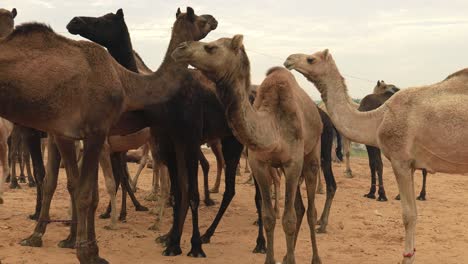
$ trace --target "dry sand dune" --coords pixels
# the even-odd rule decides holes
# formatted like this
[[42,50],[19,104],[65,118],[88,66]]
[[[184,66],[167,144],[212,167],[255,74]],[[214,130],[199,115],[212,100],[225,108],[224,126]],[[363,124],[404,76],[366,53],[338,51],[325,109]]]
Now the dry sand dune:
[[[332,208],[328,233],[318,235],[319,250],[323,263],[367,263],[394,264],[400,262],[403,248],[403,228],[399,201],[392,200],[397,193],[394,176],[387,161],[385,162],[384,175],[389,202],[383,203],[365,198],[362,195],[368,191],[369,183],[368,161],[364,158],[352,158],[352,167],[356,178],[348,179],[343,177],[344,166],[334,163],[334,170],[337,180],[338,190]],[[100,248],[100,254],[112,263],[260,263],[264,263],[264,256],[250,253],[255,245],[257,227],[252,225],[256,217],[254,202],[254,187],[238,183],[236,196],[211,243],[203,247],[209,258],[203,259],[192,259],[185,255],[190,249],[191,222],[189,214],[182,240],[182,247],[184,255],[176,257],[165,257],[161,255],[162,247],[154,242],[155,237],[169,230],[169,217],[164,222],[160,233],[147,230],[154,217],[146,212],[135,212],[133,206],[129,206],[128,222],[119,224],[119,231],[104,230],[109,220],[97,220],[97,235]],[[466,195],[468,178],[461,175],[436,174],[428,176],[428,200],[424,202],[418,201],[417,250],[415,263],[468,263],[468,230],[467,226],[468,218]],[[35,191],[25,186],[20,190],[7,190],[5,194],[5,204],[0,206],[0,260],[2,264],[21,263],[44,263],[53,264],[78,263],[74,250],[57,248],[57,243],[67,236],[68,228],[61,224],[50,224],[43,239],[44,244],[42,248],[20,247],[17,242],[31,234],[35,224],[26,217],[34,209]],[[52,206],[51,215],[53,219],[67,219],[68,195],[66,188],[65,171],[61,168],[59,184]],[[297,263],[310,263],[311,251],[308,227],[304,220],[296,249]],[[202,205],[200,209],[200,222],[202,233],[211,222],[215,215],[221,200],[221,194],[212,196],[217,202],[216,207],[208,208]],[[154,203],[143,201],[143,197],[150,191],[151,170],[144,170],[137,195],[144,204],[152,208]],[[281,222],[277,220],[275,249],[277,262],[281,260],[285,252],[285,243]],[[104,187],[103,180],[100,175],[100,201],[98,213],[103,211],[108,201]],[[317,195],[317,210],[322,211],[325,195]],[[209,152],[208,157],[213,166],[209,177],[214,177],[215,173],[214,156]],[[418,193],[420,188],[421,174],[417,171],[415,180]],[[135,172],[137,166],[130,164],[131,173]],[[247,176],[239,177],[238,182],[244,182]],[[172,216],[169,208],[165,216]]]

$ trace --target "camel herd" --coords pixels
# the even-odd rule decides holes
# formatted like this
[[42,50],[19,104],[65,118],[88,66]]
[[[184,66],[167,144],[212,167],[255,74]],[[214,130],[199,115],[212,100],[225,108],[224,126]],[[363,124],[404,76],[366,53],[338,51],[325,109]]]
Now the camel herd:
[[[305,213],[310,231],[312,264],[321,263],[316,237],[316,224],[321,225],[317,232],[325,232],[332,201],[337,187],[331,167],[332,143],[336,130],[343,136],[348,177],[352,175],[349,163],[349,141],[366,144],[371,172],[371,188],[366,197],[376,199],[376,174],[379,180],[378,201],[387,201],[383,180],[381,152],[390,160],[399,188],[405,231],[405,245],[402,264],[413,263],[415,258],[415,229],[417,214],[413,177],[415,170],[423,170],[423,189],[418,199],[425,200],[426,172],[468,173],[468,153],[463,143],[468,119],[464,97],[468,87],[468,69],[462,70],[433,85],[404,89],[378,81],[373,93],[363,99],[360,105],[352,101],[347,92],[347,88],[330,51],[325,50],[310,54],[293,54],[286,58],[283,67],[271,67],[263,81],[256,89],[252,89],[249,60],[241,35],[205,42],[200,41],[219,26],[213,15],[198,15],[189,6],[184,13],[178,9],[164,60],[156,71],[151,71],[133,48],[122,10],[99,17],[74,17],[67,26],[68,31],[91,41],[75,41],[59,35],[42,23],[28,23],[13,27],[17,11],[0,9],[0,142],[0,160],[4,169],[0,179],[0,204],[9,202],[2,198],[5,176],[16,182],[15,164],[22,152],[27,153],[22,160],[32,159],[34,182],[37,186],[36,210],[30,217],[37,221],[33,234],[20,243],[24,246],[40,247],[50,219],[49,212],[61,162],[65,168],[71,201],[70,235],[58,246],[75,249],[80,263],[108,263],[99,253],[95,230],[95,214],[99,199],[98,188],[98,165],[102,168],[111,204],[101,218],[111,218],[109,229],[117,229],[116,191],[121,184],[123,197],[120,221],[126,218],[126,193],[130,195],[138,211],[147,211],[133,195],[138,177],[132,180],[127,171],[126,151],[144,146],[146,155],[151,152],[153,163],[153,199],[160,188],[159,213],[153,228],[158,228],[166,203],[173,207],[173,222],[169,233],[156,239],[165,246],[164,256],[181,255],[181,236],[188,210],[192,213],[191,257],[207,257],[201,245],[209,243],[235,194],[236,170],[245,147],[256,190],[255,201],[258,213],[258,236],[254,253],[266,253],[265,264],[275,264],[274,233],[277,218],[281,218],[287,249],[283,264],[297,263],[294,255],[299,230]],[[210,145],[218,161],[218,177],[212,192],[219,192],[221,170],[225,171],[226,189],[217,215],[204,234],[200,234],[198,209],[200,201],[198,186],[198,163],[203,167],[205,204],[214,205],[209,197],[208,178],[209,165],[200,148],[205,142]],[[299,85],[290,70],[297,71],[314,84],[320,93],[327,112],[321,110]],[[315,207],[315,195],[321,169],[328,189],[326,205],[318,223]],[[285,181],[284,211],[281,217],[277,209],[281,174]],[[47,160],[45,168],[40,143],[47,140]],[[300,186],[305,181],[307,196],[307,209],[303,203]],[[82,158],[78,159],[75,141],[83,141]],[[276,203],[273,207],[272,182],[275,186]]]

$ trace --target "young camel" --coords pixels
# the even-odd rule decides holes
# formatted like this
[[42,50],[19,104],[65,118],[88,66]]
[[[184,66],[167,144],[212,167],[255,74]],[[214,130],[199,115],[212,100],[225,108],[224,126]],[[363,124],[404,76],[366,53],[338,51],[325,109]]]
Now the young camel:
[[[141,76],[128,71],[121,66],[101,47],[93,43],[71,40],[56,34],[52,29],[42,24],[31,23],[18,26],[6,39],[0,42],[0,116],[18,124],[49,132],[49,143],[56,142],[57,149],[53,144],[48,144],[48,174],[56,174],[59,165],[56,159],[59,151],[64,161],[67,172],[69,190],[71,194],[74,212],[73,221],[78,223],[76,228],[68,239],[76,239],[77,256],[81,263],[108,263],[99,257],[98,248],[95,238],[94,216],[98,201],[97,182],[98,160],[101,149],[107,134],[123,112],[142,108],[147,105],[159,104],[172,96],[178,90],[152,85],[154,76]],[[39,244],[45,231],[45,227],[49,218],[48,209],[43,206],[36,231],[25,243],[30,244]],[[84,139],[83,163],[79,172],[76,160],[74,141],[78,139]],[[44,187],[44,196],[49,196],[53,188]],[[44,185],[55,185],[46,179]],[[76,90],[81,90],[77,95]]]
[[311,55],[299,54],[290,55],[284,63],[289,69],[294,69],[301,73],[317,87],[330,112],[331,117],[337,127],[342,133],[353,141],[380,148],[383,154],[390,160],[399,188],[403,213],[403,221],[405,228],[405,248],[402,264],[408,264],[413,263],[415,258],[415,231],[417,212],[413,176],[416,169],[425,169],[429,172],[462,173],[468,172],[468,167],[465,162],[468,157],[467,147],[464,143],[467,136],[464,131],[468,130],[468,106],[464,103],[468,96],[468,69],[464,69],[449,76],[444,80],[435,84],[414,88],[405,89],[397,93],[375,110],[367,112],[360,112],[352,105],[351,100],[347,93],[347,87],[330,53],[326,50]]
[[269,70],[268,75],[259,88],[253,107],[248,101],[248,91],[250,84],[250,68],[249,61],[244,49],[242,35],[236,35],[232,39],[224,38],[209,43],[197,42],[187,42],[180,45],[171,55],[178,61],[186,62],[199,69],[216,83],[216,93],[226,109],[225,114],[235,136],[249,148],[249,162],[261,192],[263,202],[262,207],[263,220],[267,234],[267,250],[266,263],[271,264],[275,263],[273,242],[274,238],[275,216],[271,201],[270,190],[271,173],[275,168],[281,168],[286,177],[286,185],[285,206],[283,218],[283,226],[287,242],[287,254],[282,262],[288,264],[295,263],[294,249],[301,221],[304,214],[299,184],[302,177],[306,180],[309,205],[308,212],[308,218],[313,250],[313,264],[321,263],[318,252],[315,236],[315,209],[314,204],[315,190],[320,162],[320,137],[322,125],[316,106],[307,94],[299,87],[292,74],[285,69],[275,68]]

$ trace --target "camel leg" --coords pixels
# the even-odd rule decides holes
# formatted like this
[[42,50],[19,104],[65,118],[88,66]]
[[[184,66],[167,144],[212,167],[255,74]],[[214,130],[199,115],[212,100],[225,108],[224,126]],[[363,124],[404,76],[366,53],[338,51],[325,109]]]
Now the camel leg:
[[237,139],[233,136],[222,139],[222,150],[226,165],[225,172],[225,190],[221,204],[220,208],[213,222],[202,237],[203,243],[210,243],[211,238],[215,232],[217,227],[228,207],[235,195],[236,169],[238,166],[241,154],[243,147]]
[[323,172],[326,184],[326,200],[324,208],[320,219],[318,223],[320,226],[317,230],[318,233],[326,233],[326,228],[328,224],[328,218],[330,213],[332,202],[336,192],[337,187],[334,175],[332,169],[332,160],[331,156],[332,148],[331,144],[333,139],[327,137],[326,135],[322,134],[321,147],[321,170],[318,170],[318,176]]
[[[114,192],[116,196],[121,183],[121,179],[122,179],[119,161],[120,158],[119,153],[112,153],[108,156],[110,157],[112,172],[113,178],[114,176],[115,187]],[[112,205],[110,200],[105,212],[100,215],[99,218],[103,219],[107,219],[111,217]],[[102,151],[105,151],[104,147]],[[117,215],[117,210],[116,213]]]
[[143,155],[139,163],[139,166],[136,174],[133,179],[130,179],[132,191],[135,192],[137,191],[137,185],[139,177],[142,171],[146,166],[148,161],[149,153],[149,145],[148,143],[144,145],[143,150]]
[[345,155],[345,162],[346,168],[345,173],[345,177],[349,178],[353,178],[352,171],[350,165],[350,157],[351,145],[351,141],[345,137],[342,137],[343,146],[343,150]]
[[375,147],[369,146],[366,145],[366,147],[368,155],[369,166],[371,174],[371,185],[369,193],[364,195],[364,197],[366,197],[370,199],[374,199],[376,198],[375,194],[376,190],[376,169],[377,171],[376,164],[376,152]]
[[20,185],[18,184],[18,180],[16,176],[16,163],[19,159],[18,158],[18,147],[16,143],[14,141],[16,140],[13,140],[12,145],[13,147],[11,152],[11,156],[10,161],[11,159],[10,170],[11,170],[10,174],[11,176],[9,188],[12,189],[21,189]]
[[[284,168],[285,178],[286,184],[285,203],[282,221],[283,229],[286,237],[287,249],[287,253],[283,260],[283,264],[296,264],[294,251],[295,251],[296,234],[297,221],[297,217],[295,209],[295,204],[296,194],[299,182],[302,172],[302,161],[296,160],[291,164]],[[315,188],[314,193],[315,195]]]
[[415,246],[415,232],[417,217],[417,209],[415,196],[414,191],[414,183],[413,179],[414,171],[410,166],[410,162],[401,161],[397,160],[392,160],[392,166],[398,185],[400,195],[401,199],[401,203],[403,214],[403,221],[405,228],[405,246],[404,255],[403,259],[402,264],[410,264],[414,262]]
[[169,199],[170,188],[171,188],[169,180],[169,173],[167,168],[165,165],[161,165],[160,168],[160,173],[159,173],[161,180],[161,196],[157,206],[156,207],[156,218],[154,224],[148,229],[159,231],[160,227],[160,223],[161,223],[164,216],[164,211]]
[[108,263],[107,261],[99,257],[99,252],[96,239],[95,241],[94,216],[97,205],[97,189],[98,159],[105,139],[105,135],[89,136],[84,143],[83,162],[80,176],[78,182],[78,187],[75,194],[78,220],[76,245],[78,258],[81,263]]
[[423,180],[422,187],[420,194],[417,198],[417,200],[424,201],[426,200],[426,183],[427,171],[428,170],[424,169],[422,171]]
[[136,211],[148,211],[150,210],[146,207],[141,205],[131,188],[129,181],[130,177],[126,160],[125,159],[126,155],[125,151],[120,154],[120,163],[122,167],[123,178],[121,182],[122,184],[122,188],[124,188],[128,194],[131,199]]
[[62,158],[62,162],[65,167],[67,178],[67,188],[70,194],[71,198],[72,223],[70,227],[70,232],[69,236],[65,239],[59,242],[58,246],[62,248],[74,248],[75,246],[77,234],[77,206],[75,198],[76,190],[79,176],[79,172],[76,155],[75,148],[75,142],[72,140],[65,139],[58,137],[54,137],[57,147]]
[[379,188],[378,192],[379,196],[378,195],[377,201],[379,201],[384,202],[388,200],[385,192],[383,178],[383,162],[382,162],[380,149],[377,148],[376,151],[375,159],[377,172],[378,176],[379,184]]
[[297,217],[296,225],[294,247],[296,246],[297,242],[298,236],[302,222],[305,213],[305,209],[304,204],[302,200],[301,189],[302,179],[300,179],[297,189],[296,193],[295,204],[294,204],[296,212],[296,219]]
[[[163,165],[162,166],[161,158],[159,155],[159,150],[153,138],[151,138],[149,142],[153,163],[152,169],[153,171],[152,188],[152,192],[144,198],[146,199],[144,200],[151,201],[157,201],[158,199],[158,190],[164,187],[160,186],[160,182],[161,182],[161,186],[163,180],[161,175],[159,174]],[[168,177],[165,181],[169,182],[169,174],[165,175]]]
[[210,146],[214,155],[215,155],[217,164],[217,171],[215,183],[213,187],[210,191],[212,193],[219,193],[219,189],[221,180],[222,171],[224,166],[225,166],[225,162],[224,157],[222,153],[222,146],[220,141],[216,139],[216,141],[211,143]]
[[[39,131],[36,131],[31,128],[27,134],[28,135],[26,140],[31,157],[33,168],[33,175],[35,180],[37,192],[36,190],[36,205],[34,214],[29,216],[30,219],[37,220],[39,216],[41,210],[42,202],[43,182],[45,175],[45,170],[43,156],[41,148],[42,140],[41,136]],[[60,159],[59,155],[55,157]],[[44,140],[48,140],[47,138]]]
[[20,183],[26,183],[26,176],[24,171],[25,169],[24,150],[25,152],[23,145],[23,137],[21,137],[21,139],[19,143],[17,156],[19,164],[20,170],[20,174],[19,179],[18,179]]
[[0,161],[2,165],[3,169],[2,173],[0,176],[0,204],[3,204],[3,189],[5,177],[8,175],[9,168],[8,163],[8,149],[7,142],[3,140],[1,140],[0,143]]
[[323,186],[322,181],[322,173],[319,169],[318,180],[318,185],[316,193],[319,194],[324,194]]
[[[336,136],[336,146],[335,150],[334,155],[336,155],[337,159],[341,162],[343,161],[343,152],[342,154],[343,148],[342,137],[336,129],[336,128],[333,127],[332,134],[334,136]],[[333,138],[332,140],[332,146],[333,144]],[[333,162],[333,159],[332,160]]]
[[248,173],[252,172],[250,170],[248,159],[248,148],[245,148],[245,166],[244,173]]
[[8,151],[7,149],[8,165],[8,171],[7,175],[5,179],[5,182],[8,183],[11,181],[11,159],[12,155],[11,154],[12,150],[11,137],[10,135],[7,139],[7,143]]
[[275,191],[275,195],[274,197],[275,201],[274,208],[277,220],[281,218],[280,213],[279,202],[280,204],[281,192],[280,188],[281,186],[281,181],[280,172],[278,169],[274,169],[272,172],[274,189]]
[[[198,209],[200,201],[199,191],[198,184],[198,161],[200,157],[200,153],[202,156],[201,150],[199,145],[195,145],[191,146],[187,146],[186,149],[185,161],[187,169],[187,174],[189,182],[189,202],[192,215],[192,227],[191,249],[188,254],[188,256],[196,258],[207,257],[202,248],[202,243],[199,228],[199,220]],[[208,188],[206,188],[205,193],[209,195]],[[193,143],[197,141],[195,139],[191,141]],[[204,173],[209,174],[204,169]]]
[[121,209],[119,217],[119,221],[126,223],[127,209],[127,202],[126,204],[127,198],[127,191],[123,184],[124,179],[122,177],[121,184],[121,192],[122,196],[121,201]]
[[110,147],[107,143],[103,143],[103,148],[100,154],[100,163],[103,173],[105,181],[106,189],[109,195],[111,206],[111,222],[109,226],[105,226],[106,229],[113,230],[117,229],[117,207],[116,202],[117,204],[116,197],[116,186],[113,174],[112,173],[112,167],[110,159]]
[[[51,201],[57,185],[58,173],[59,172],[60,156],[59,152],[53,138],[53,136],[49,135],[48,141],[48,153],[46,173],[46,177],[44,177],[43,181],[38,181],[38,187],[42,185],[42,195],[40,212],[36,226],[32,235],[25,239],[20,242],[22,246],[42,247],[42,236],[45,234],[48,221],[50,217],[49,213]],[[72,187],[71,184],[68,186]]]
[[259,187],[262,199],[262,220],[267,236],[267,247],[266,255],[265,264],[276,264],[274,256],[274,232],[276,223],[276,219],[274,210],[272,204],[270,188],[271,182],[270,167],[266,164],[255,160],[254,153],[250,153],[249,159],[253,175]]
[[261,207],[262,200],[260,190],[258,185],[255,179],[254,178],[255,190],[255,203],[257,211],[258,217],[258,234],[256,242],[256,246],[254,250],[253,249],[253,253],[260,254],[266,254],[267,250],[266,247],[266,243],[263,231],[264,231],[264,229],[262,217],[262,205]]
[[318,148],[306,158],[303,168],[303,175],[306,182],[306,186],[308,201],[307,216],[312,244],[312,249],[313,253],[312,264],[320,264],[321,262],[318,252],[315,230],[316,221],[315,198],[315,191],[317,183],[317,177],[318,171],[320,167],[320,147],[316,147]]
[[206,206],[211,206],[215,205],[215,202],[210,198],[209,183],[209,178],[208,180],[210,166],[208,161],[204,155],[201,149],[202,148],[199,148],[199,152],[198,157],[199,155],[199,161],[202,168],[203,173],[204,185],[204,202]]

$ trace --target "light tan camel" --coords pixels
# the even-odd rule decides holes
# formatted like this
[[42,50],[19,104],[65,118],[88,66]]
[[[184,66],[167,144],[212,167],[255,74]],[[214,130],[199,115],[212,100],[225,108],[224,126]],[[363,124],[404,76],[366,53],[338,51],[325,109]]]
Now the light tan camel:
[[187,62],[200,70],[216,83],[218,97],[225,107],[225,112],[228,123],[237,139],[249,148],[249,161],[255,178],[261,191],[263,211],[263,220],[267,234],[267,254],[265,264],[275,264],[273,243],[276,218],[272,205],[270,190],[271,182],[271,172],[277,168],[281,168],[285,175],[286,185],[285,206],[283,218],[283,228],[286,235],[287,247],[287,254],[282,262],[288,264],[295,263],[294,249],[300,225],[304,212],[299,185],[302,176],[306,180],[308,197],[308,216],[313,252],[313,264],[321,263],[318,252],[315,236],[315,212],[314,201],[317,178],[317,173],[320,163],[320,140],[322,125],[318,111],[310,97],[300,88],[292,74],[284,68],[274,68],[269,70],[266,78],[260,86],[253,106],[249,103],[248,92],[250,84],[250,64],[244,49],[242,35],[237,35],[232,38],[223,38],[210,43],[198,42],[187,42],[180,45],[172,54],[173,58],[179,61]]
[[[129,111],[164,102],[178,91],[171,86],[151,85],[160,77],[155,75],[143,76],[128,71],[121,66],[99,45],[88,42],[71,40],[56,34],[48,27],[41,24],[31,23],[18,26],[7,38],[0,42],[0,116],[24,126],[48,132],[50,140],[54,140],[57,144],[58,149],[52,144],[48,144],[48,153],[47,174],[58,168],[56,158],[58,150],[64,160],[68,178],[68,186],[73,198],[73,207],[77,213],[72,220],[77,222],[76,239],[77,256],[81,263],[107,263],[99,256],[94,227],[94,216],[98,201],[97,182],[98,160],[106,135],[124,111]],[[73,140],[84,139],[83,165],[79,174]],[[40,222],[36,229],[45,230],[46,221],[50,218],[46,207],[41,213]],[[31,242],[40,240],[43,232],[35,232],[27,241]],[[199,31],[203,36],[206,32]]]
[[403,221],[405,228],[405,249],[402,263],[407,264],[414,262],[415,246],[415,231],[417,212],[413,176],[415,170],[426,168],[428,172],[463,173],[468,172],[468,166],[466,162],[468,155],[465,132],[468,128],[468,107],[465,102],[468,98],[468,69],[464,69],[451,75],[444,80],[436,84],[402,90],[394,95],[380,107],[368,112],[357,112],[347,93],[347,87],[330,53],[326,50],[311,55],[297,54],[289,56],[285,63],[288,68],[296,70],[301,73],[317,87],[330,112],[330,116],[339,130],[346,136],[356,142],[380,148],[383,154],[390,160],[399,188],[403,212]]
[[8,147],[7,140],[11,133],[13,129],[13,124],[7,120],[2,118],[0,118],[0,160],[3,170],[2,168],[2,173],[0,176],[0,204],[3,204],[3,191],[5,178],[8,174],[9,172],[8,157]]

